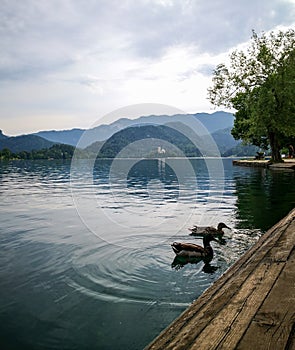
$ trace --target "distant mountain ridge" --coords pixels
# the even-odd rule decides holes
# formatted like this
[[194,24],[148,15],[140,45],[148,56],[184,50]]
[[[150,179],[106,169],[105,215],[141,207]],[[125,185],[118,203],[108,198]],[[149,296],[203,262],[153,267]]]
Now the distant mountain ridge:
[[233,148],[237,146],[241,141],[235,140],[231,134],[231,128],[224,128],[226,129],[217,130],[216,132],[212,133],[212,136],[214,140],[218,146],[220,153],[222,154],[228,150]]
[[45,139],[54,143],[61,143],[71,145],[75,147],[85,130],[84,129],[74,128],[75,129],[66,130],[62,130],[40,131],[36,133],[32,134],[41,137]]
[[0,131],[0,140],[2,140],[8,138],[8,136],[4,135],[1,129]]
[[55,144],[55,143],[33,134],[10,137],[1,134],[5,137],[0,137],[0,150],[7,148],[8,149],[12,152],[15,153],[23,151],[27,151],[38,150],[46,148],[49,148]]
[[[241,141],[235,140],[231,134],[231,128],[215,131],[211,136],[207,135],[194,135],[193,139],[197,143],[192,143],[189,135],[189,131],[177,127],[177,123],[171,123],[163,125],[141,125],[128,127],[119,131],[113,135],[106,141],[96,141],[84,149],[91,156],[96,155],[101,158],[128,157],[183,157],[222,156],[226,157],[235,156],[251,156],[256,155],[257,147],[249,145],[243,145]],[[217,148],[212,145],[212,139],[215,141]],[[164,154],[158,151],[164,149]]]
[[[101,125],[87,130],[87,141],[78,146],[84,148],[97,141],[104,141],[108,139],[117,132],[127,127],[145,125],[162,125],[173,122],[176,119],[180,119],[182,114],[170,116],[165,115],[159,116],[154,115],[148,116],[143,116],[136,119],[121,118],[114,122],[108,125]],[[218,130],[228,128],[232,128],[234,120],[233,114],[220,111],[211,114],[205,113],[188,114],[198,119],[210,133],[212,133]],[[41,131],[33,135],[40,136],[52,142],[69,144],[73,146],[76,146],[80,138],[87,129],[76,129],[56,131],[55,130],[49,131]]]
[[[216,112],[211,114],[205,113],[199,113],[186,115],[162,116],[143,116],[133,120],[126,118],[122,118],[108,125],[100,125],[94,128],[87,130],[87,138],[82,138],[83,144],[79,140],[86,130],[77,128],[68,130],[61,130],[43,131],[33,134],[10,137],[4,135],[0,129],[0,150],[7,148],[14,153],[25,151],[29,152],[35,150],[47,149],[57,144],[64,144],[74,147],[78,144],[79,148],[85,149],[87,154],[92,154],[103,145],[100,156],[107,157],[114,157],[116,153],[120,152],[120,148],[128,147],[129,156],[137,154],[138,158],[147,154],[157,153],[155,147],[153,151],[147,144],[128,145],[133,142],[153,138],[159,143],[158,147],[162,147],[167,149],[167,156],[181,156],[181,152],[187,156],[204,156],[217,155],[215,145],[212,149],[210,138],[214,140],[222,156],[250,155],[255,153],[254,148],[243,146],[240,141],[235,140],[231,134],[231,130],[233,126],[234,118],[233,114],[225,112]],[[199,142],[207,145],[207,149],[198,150],[192,145],[190,140],[184,135],[189,135],[190,123],[185,126],[188,115],[191,118],[197,118],[201,123],[197,128],[197,135],[193,136],[198,138]],[[166,143],[164,146],[159,142],[162,138]]]

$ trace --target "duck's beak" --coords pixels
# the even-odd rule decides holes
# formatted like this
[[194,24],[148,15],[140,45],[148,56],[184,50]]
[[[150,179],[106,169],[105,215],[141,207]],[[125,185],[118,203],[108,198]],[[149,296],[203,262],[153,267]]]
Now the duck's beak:
[[230,227],[226,226],[227,229],[232,230]]

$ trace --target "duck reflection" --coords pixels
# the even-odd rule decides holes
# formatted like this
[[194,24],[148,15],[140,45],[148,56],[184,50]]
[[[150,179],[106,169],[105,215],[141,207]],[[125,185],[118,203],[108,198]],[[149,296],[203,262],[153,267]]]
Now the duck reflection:
[[202,271],[205,273],[213,274],[219,267],[211,265],[210,263],[212,259],[212,258],[193,257],[181,256],[176,256],[173,261],[171,265],[172,268],[176,270],[180,270],[182,268],[187,264],[197,264],[203,260],[204,264]]

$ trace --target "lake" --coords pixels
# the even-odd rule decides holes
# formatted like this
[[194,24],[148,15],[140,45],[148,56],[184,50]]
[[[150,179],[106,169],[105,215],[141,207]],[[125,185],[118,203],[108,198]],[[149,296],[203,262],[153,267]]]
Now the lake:
[[[84,160],[77,160],[75,164],[59,161],[0,162],[1,224],[0,247],[0,346],[4,349],[142,349],[236,261],[269,228],[295,207],[295,181],[294,172],[273,172],[266,169],[233,167],[231,159],[164,159],[138,160],[119,159],[115,160],[99,160],[94,165]],[[213,242],[214,257],[211,262],[212,270],[206,271],[203,262],[173,266],[174,254],[170,245],[174,241],[186,241],[202,244],[202,239],[189,236],[188,228],[195,224],[216,226],[221,220],[233,229],[225,231],[226,246]]]

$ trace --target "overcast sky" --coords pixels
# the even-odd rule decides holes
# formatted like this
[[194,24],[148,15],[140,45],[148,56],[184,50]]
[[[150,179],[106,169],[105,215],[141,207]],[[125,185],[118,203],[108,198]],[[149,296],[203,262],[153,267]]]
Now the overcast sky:
[[134,104],[159,103],[175,107],[190,113],[213,111],[207,98],[207,89],[211,82],[211,72],[216,64],[226,61],[229,52],[236,46],[249,40],[253,28],[257,32],[273,30],[279,27],[295,27],[295,0],[117,0],[0,0],[0,127],[6,135],[13,135],[51,129],[69,129],[75,127],[88,128],[106,114],[122,107]]

